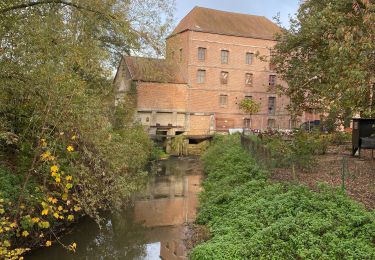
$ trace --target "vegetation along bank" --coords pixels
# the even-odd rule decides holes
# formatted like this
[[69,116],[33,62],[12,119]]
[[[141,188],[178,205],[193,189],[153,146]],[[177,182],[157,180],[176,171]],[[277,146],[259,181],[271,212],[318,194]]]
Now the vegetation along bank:
[[250,156],[248,152],[241,147],[239,136],[217,138],[203,157],[204,168],[206,176],[203,186],[204,190],[201,196],[201,204],[197,223],[208,226],[211,236],[209,240],[198,245],[191,252],[191,259],[286,259],[375,259],[375,211],[369,212],[360,204],[350,199],[340,190],[321,185],[317,191],[311,191],[306,187],[294,184],[278,183],[271,183],[268,179],[269,173],[258,165],[256,160]]

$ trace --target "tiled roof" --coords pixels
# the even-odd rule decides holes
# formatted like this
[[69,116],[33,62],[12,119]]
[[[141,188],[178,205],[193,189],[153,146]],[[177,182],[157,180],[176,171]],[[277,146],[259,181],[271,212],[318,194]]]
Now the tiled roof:
[[173,83],[180,84],[187,83],[182,74],[179,68],[174,64],[168,62],[164,59],[158,59],[138,57],[129,56],[125,56],[124,58],[132,79],[138,81],[150,82],[167,83]]
[[222,11],[200,7],[195,7],[188,15],[184,17],[172,33],[171,36],[188,30],[202,32],[226,35],[274,40],[275,38],[275,34],[281,32],[280,27],[263,16],[259,16],[244,14]]

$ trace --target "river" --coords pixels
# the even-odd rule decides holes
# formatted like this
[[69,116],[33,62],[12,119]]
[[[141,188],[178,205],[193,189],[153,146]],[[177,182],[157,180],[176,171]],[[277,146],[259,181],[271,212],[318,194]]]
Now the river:
[[201,165],[198,159],[188,158],[171,158],[160,163],[158,174],[150,176],[146,189],[141,193],[137,194],[129,207],[122,213],[105,215],[104,226],[100,230],[96,224],[91,218],[84,218],[67,234],[61,238],[62,242],[68,244],[72,242],[78,243],[76,253],[69,252],[57,243],[52,247],[38,249],[24,259],[39,260],[98,259],[158,259],[173,260],[187,259],[187,252],[184,242],[186,234],[186,224],[195,220],[198,203],[198,194],[201,189],[202,171]]

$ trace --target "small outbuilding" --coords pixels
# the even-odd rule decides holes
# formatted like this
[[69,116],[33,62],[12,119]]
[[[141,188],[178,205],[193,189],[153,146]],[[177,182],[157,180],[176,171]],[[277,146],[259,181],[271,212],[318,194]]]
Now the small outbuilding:
[[375,119],[354,118],[353,121],[352,142],[352,154],[353,156],[359,151],[359,157],[361,153],[361,149],[369,149],[374,150],[375,148]]

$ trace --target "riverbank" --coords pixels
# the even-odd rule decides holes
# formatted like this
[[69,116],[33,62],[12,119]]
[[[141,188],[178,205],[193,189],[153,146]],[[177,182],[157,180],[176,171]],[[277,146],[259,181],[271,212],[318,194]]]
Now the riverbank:
[[68,252],[64,247],[57,243],[48,248],[43,248],[36,250],[25,256],[26,259],[34,260],[62,259],[96,259],[100,258],[111,259],[159,259],[160,255],[163,259],[182,260],[187,260],[187,251],[184,243],[187,229],[186,223],[192,223],[196,217],[196,210],[198,203],[198,194],[201,190],[200,185],[202,177],[202,167],[199,159],[187,157],[183,158],[172,157],[159,162],[152,173],[148,174],[148,179],[144,189],[135,194],[131,202],[124,210],[114,213],[107,213],[102,216],[103,220],[101,230],[92,218],[85,218],[78,222],[69,233],[61,237],[61,242],[66,244],[74,240],[77,244],[76,253]]
[[375,259],[375,248],[373,242],[375,238],[375,211],[368,211],[360,204],[352,200],[340,191],[323,185],[319,186],[315,192],[301,186],[287,183],[272,183],[269,179],[269,173],[261,168],[257,163],[240,145],[239,137],[234,136],[215,140],[213,144],[202,158],[205,172],[207,176],[203,184],[204,191],[201,195],[200,208],[196,224],[205,225],[209,229],[211,238],[195,247],[191,253],[191,259],[240,259],[263,258],[292,259],[315,259],[319,258],[338,259],[352,258],[363,259]]

